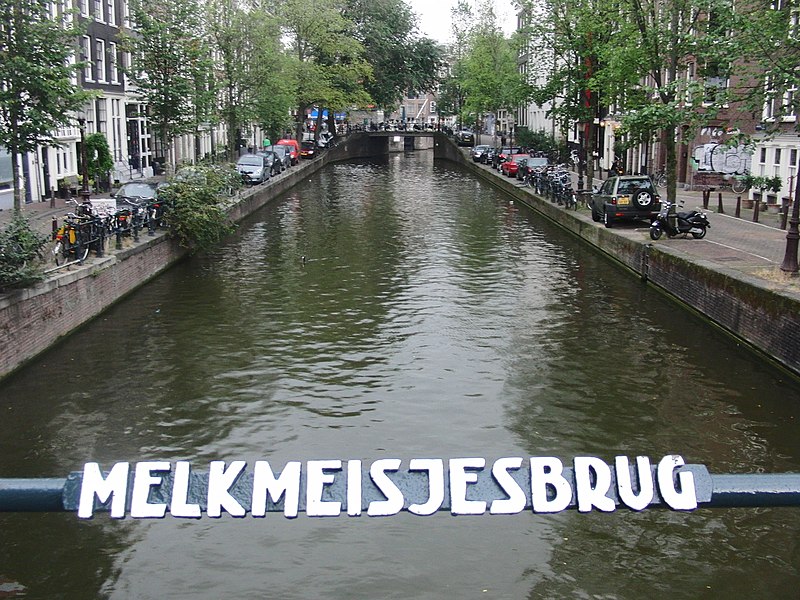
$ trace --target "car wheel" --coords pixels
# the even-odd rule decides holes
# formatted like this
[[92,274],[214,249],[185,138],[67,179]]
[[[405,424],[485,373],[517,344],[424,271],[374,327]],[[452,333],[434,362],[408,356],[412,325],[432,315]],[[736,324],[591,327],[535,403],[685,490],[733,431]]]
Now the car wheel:
[[662,234],[662,229],[659,227],[651,227],[650,230],[650,236],[652,240],[659,240]]
[[652,193],[646,190],[641,190],[635,194],[635,201],[637,206],[642,209],[647,209],[652,205],[653,201],[653,197]]
[[692,235],[694,239],[701,239],[705,237],[707,231],[705,227],[702,227],[700,232],[692,232]]
[[613,225],[613,218],[611,217],[607,211],[606,210],[603,214],[603,221],[606,228],[611,228]]

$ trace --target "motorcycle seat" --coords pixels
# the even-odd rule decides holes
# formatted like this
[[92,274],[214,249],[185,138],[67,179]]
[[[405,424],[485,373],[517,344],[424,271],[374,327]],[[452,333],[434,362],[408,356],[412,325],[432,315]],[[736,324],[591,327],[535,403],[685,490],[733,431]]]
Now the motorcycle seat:
[[696,210],[691,210],[693,211],[685,212],[679,212],[677,213],[677,217],[681,219],[688,219],[700,213]]

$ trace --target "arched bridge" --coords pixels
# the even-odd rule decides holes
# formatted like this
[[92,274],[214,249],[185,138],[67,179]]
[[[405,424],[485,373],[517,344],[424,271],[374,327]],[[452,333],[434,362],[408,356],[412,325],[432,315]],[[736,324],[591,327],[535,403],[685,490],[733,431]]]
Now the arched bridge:
[[352,133],[330,150],[335,161],[339,158],[334,155],[338,153],[352,157],[365,157],[385,155],[392,151],[406,151],[426,149],[434,149],[434,158],[441,158],[461,162],[465,161],[464,156],[455,142],[444,133],[437,131],[365,131]]

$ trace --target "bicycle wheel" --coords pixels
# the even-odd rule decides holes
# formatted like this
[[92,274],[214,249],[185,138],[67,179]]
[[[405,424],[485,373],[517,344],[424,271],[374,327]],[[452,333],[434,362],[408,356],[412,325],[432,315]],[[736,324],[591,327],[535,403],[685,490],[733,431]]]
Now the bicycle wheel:
[[747,186],[743,180],[739,178],[734,178],[732,185],[732,192],[739,194],[744,192],[747,190]]

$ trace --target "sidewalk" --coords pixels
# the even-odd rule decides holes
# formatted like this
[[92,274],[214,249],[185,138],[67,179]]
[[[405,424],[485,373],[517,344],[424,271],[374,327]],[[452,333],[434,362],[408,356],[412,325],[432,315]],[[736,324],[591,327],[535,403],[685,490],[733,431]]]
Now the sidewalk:
[[[718,271],[734,270],[757,279],[762,286],[800,298],[800,277],[792,277],[780,270],[787,248],[787,230],[780,229],[781,215],[770,212],[760,212],[758,223],[753,222],[753,210],[740,207],[738,219],[736,215],[737,194],[727,191],[712,191],[707,209],[703,209],[703,192],[686,190],[679,188],[676,193],[679,210],[699,209],[707,213],[711,226],[705,238],[701,240],[679,237],[671,239],[664,237],[654,243],[649,236],[649,223],[644,221],[615,223],[613,231],[618,234],[645,243],[669,245],[673,249],[699,260],[714,264]],[[575,216],[598,227],[603,225],[592,223],[590,211],[585,207],[581,207],[575,212]],[[479,166],[500,177],[504,176],[485,165]],[[483,143],[491,143],[491,136],[484,135],[480,137]],[[573,173],[573,182],[577,189],[577,173]],[[662,201],[666,196],[665,190],[661,189]],[[595,186],[603,182],[599,179],[594,179]],[[472,161],[465,148],[466,159]],[[530,194],[532,190],[526,187]]]

